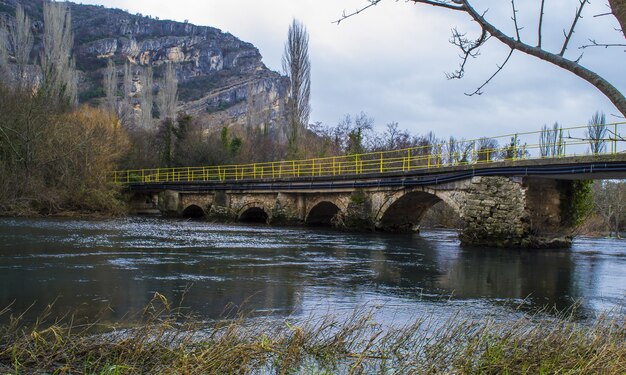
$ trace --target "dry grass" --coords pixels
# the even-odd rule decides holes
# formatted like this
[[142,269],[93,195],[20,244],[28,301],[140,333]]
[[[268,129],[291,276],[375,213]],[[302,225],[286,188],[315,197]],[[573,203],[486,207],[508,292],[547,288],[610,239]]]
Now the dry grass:
[[[157,294],[154,300],[143,312],[140,323],[125,327],[75,324],[70,316],[46,324],[46,313],[35,324],[23,324],[20,317],[11,318],[9,323],[0,329],[0,373],[103,374],[290,374],[383,373],[387,374],[474,373],[490,374],[513,373],[580,373],[626,373],[626,330],[623,319],[598,318],[591,324],[574,323],[566,317],[541,319],[537,316],[524,316],[514,322],[478,321],[463,319],[461,314],[443,321],[433,316],[418,318],[413,323],[397,328],[384,327],[374,321],[370,312],[358,310],[346,319],[338,320],[330,316],[299,321],[241,317],[208,323],[203,323],[172,311],[164,297]],[[9,314],[5,309],[0,316]]]

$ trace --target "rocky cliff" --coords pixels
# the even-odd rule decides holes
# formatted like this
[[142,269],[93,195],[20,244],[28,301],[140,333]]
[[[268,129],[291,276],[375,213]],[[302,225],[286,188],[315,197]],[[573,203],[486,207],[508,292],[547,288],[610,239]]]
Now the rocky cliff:
[[[130,14],[124,11],[96,6],[68,3],[71,9],[75,43],[74,52],[81,79],[80,86],[80,101],[97,103],[104,95],[102,84],[103,72],[110,58],[116,64],[121,87],[123,67],[126,62],[131,63],[136,97],[142,89],[139,71],[149,65],[153,67],[155,84],[162,76],[165,62],[170,61],[174,64],[179,84],[179,108],[213,127],[234,126],[245,128],[260,128],[284,138],[284,107],[288,83],[287,78],[269,69],[263,64],[261,54],[254,46],[216,28],[158,19],[140,14]],[[33,30],[36,36],[36,43],[33,53],[33,59],[41,47],[40,37],[43,30],[42,0],[0,0],[0,12],[5,18],[13,16],[16,2],[21,3],[33,21]]]

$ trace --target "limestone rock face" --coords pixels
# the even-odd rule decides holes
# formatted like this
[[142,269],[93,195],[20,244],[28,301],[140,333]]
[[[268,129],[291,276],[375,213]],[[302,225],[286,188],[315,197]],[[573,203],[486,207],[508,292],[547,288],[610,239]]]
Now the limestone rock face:
[[[116,63],[119,83],[121,87],[123,67],[126,62],[131,63],[136,82],[140,70],[149,65],[153,67],[154,73],[155,91],[162,76],[165,61],[174,63],[179,86],[179,109],[204,120],[210,125],[219,128],[226,126],[257,127],[283,136],[285,126],[284,109],[287,95],[288,79],[276,72],[270,70],[263,64],[261,55],[256,47],[216,28],[158,19],[140,14],[130,14],[122,10],[97,6],[68,3],[71,8],[74,33],[76,64],[82,78],[79,86],[81,102],[98,102],[103,97],[102,74],[109,58]],[[12,17],[17,1],[23,5],[27,13],[39,27],[33,27],[36,37],[35,55],[41,47],[42,19],[42,0],[0,0],[0,17]],[[134,87],[143,87],[139,81]]]

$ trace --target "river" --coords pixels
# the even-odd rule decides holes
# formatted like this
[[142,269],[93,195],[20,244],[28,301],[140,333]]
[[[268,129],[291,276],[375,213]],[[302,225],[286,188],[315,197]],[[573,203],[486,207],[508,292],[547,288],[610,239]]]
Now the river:
[[402,323],[422,313],[443,315],[461,312],[466,317],[494,316],[500,319],[511,319],[522,312],[543,311],[548,314],[566,311],[576,304],[576,319],[588,319],[603,311],[614,311],[624,304],[626,293],[626,241],[611,239],[576,238],[571,249],[551,250],[518,250],[460,247],[455,231],[426,231],[420,234],[346,233],[315,228],[280,228],[250,225],[227,225],[193,221],[152,218],[129,218],[102,220],[0,218],[0,308],[10,306],[12,313],[27,311],[24,318],[34,320],[47,304],[54,302],[53,314],[72,312],[92,320],[120,321],[143,309],[157,292],[202,320],[223,317],[225,307],[233,304],[242,310],[277,317],[327,314],[346,315],[358,308],[376,308],[379,320]]

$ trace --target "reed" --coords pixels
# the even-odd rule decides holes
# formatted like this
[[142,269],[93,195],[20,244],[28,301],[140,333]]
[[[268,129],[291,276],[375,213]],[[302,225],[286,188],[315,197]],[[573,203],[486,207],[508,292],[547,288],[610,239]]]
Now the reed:
[[[349,374],[381,373],[388,374],[456,373],[460,374],[543,373],[626,373],[626,329],[622,315],[602,316],[589,323],[577,323],[567,314],[557,317],[521,314],[517,321],[475,320],[464,319],[461,312],[444,320],[434,314],[415,318],[413,322],[400,327],[388,327],[376,322],[370,309],[357,309],[347,318],[338,319],[331,315],[306,319],[281,319],[238,315],[233,318],[204,323],[171,308],[164,296],[158,295],[142,312],[138,323],[107,325],[97,323],[77,324],[72,316],[51,320],[46,310],[37,322],[27,324],[19,316],[8,318],[8,323],[0,328],[0,373],[95,374]],[[0,315],[7,317],[11,309],[4,309]]]

